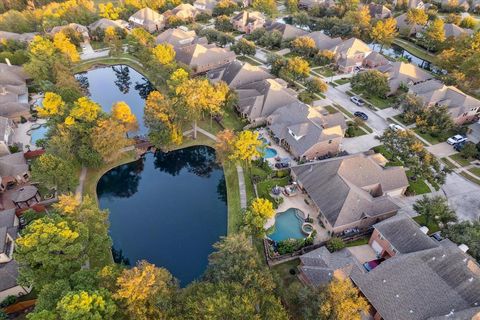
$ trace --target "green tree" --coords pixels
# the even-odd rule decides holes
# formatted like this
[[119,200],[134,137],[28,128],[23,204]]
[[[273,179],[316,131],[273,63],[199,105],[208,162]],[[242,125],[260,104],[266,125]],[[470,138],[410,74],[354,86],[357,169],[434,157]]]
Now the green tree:
[[297,0],[285,0],[285,6],[287,9],[289,13],[293,14],[297,12],[298,12],[298,5],[299,1]]
[[455,211],[449,207],[447,200],[443,197],[439,196],[435,196],[431,197],[423,196],[423,198],[416,201],[413,205],[413,209],[419,214],[425,217],[425,224],[428,226],[431,221],[434,221],[442,227],[446,226],[450,222],[455,222],[457,219]]
[[354,11],[357,9],[358,5],[361,2],[358,0],[339,0],[337,5],[338,5],[340,17],[342,17],[349,11]]
[[256,48],[254,43],[244,38],[243,38],[238,41],[238,42],[231,46],[231,49],[238,55],[255,55],[256,51]]
[[321,294],[320,317],[321,319],[350,320],[359,320],[362,318],[361,313],[368,313],[369,308],[367,300],[361,296],[359,290],[353,286],[352,282],[348,279],[342,280],[334,278],[327,287]]
[[430,108],[426,108],[421,112],[417,113],[416,118],[416,124],[419,129],[422,133],[427,132],[434,136],[439,136],[444,133],[448,133],[455,125],[449,113],[448,107],[444,106],[437,106]]
[[324,93],[328,90],[328,86],[321,78],[317,77],[313,77],[307,81],[305,85],[308,92],[313,94],[317,94]]
[[311,37],[307,36],[302,36],[294,39],[291,43],[292,51],[297,54],[307,57],[312,57],[319,51],[317,50],[315,42]]
[[397,34],[396,20],[393,18],[389,18],[385,20],[379,20],[372,29],[370,35],[373,40],[377,43],[381,45],[380,52],[382,51],[384,46],[390,46],[393,42]]
[[218,16],[215,20],[215,29],[216,29],[223,32],[230,32],[234,30],[233,28],[233,24],[230,22],[230,18],[229,17],[225,15],[220,15],[222,16]]
[[299,57],[294,57],[287,60],[285,67],[280,71],[280,75],[284,75],[287,79],[291,79],[296,81],[306,79],[310,73],[310,69],[308,61],[305,60]]
[[356,10],[352,10],[347,12],[345,16],[344,20],[350,22],[353,27],[352,33],[356,36],[364,39],[368,38],[368,36],[371,30],[371,19],[370,12],[368,6],[363,6]]
[[235,2],[231,0],[220,0],[216,5],[213,10],[213,16],[218,16],[223,15],[228,16],[230,15],[239,8],[236,2]]
[[477,149],[477,148],[474,143],[466,143],[465,145],[460,152],[461,156],[466,159],[468,159],[475,158],[479,152]]
[[332,252],[338,251],[344,248],[345,248],[346,245],[344,241],[340,238],[337,237],[333,237],[327,242],[326,246],[329,251]]
[[423,39],[429,51],[435,50],[439,49],[440,45],[446,40],[444,29],[444,22],[440,19],[436,19],[428,24],[423,34],[424,39]]
[[273,0],[253,0],[253,5],[252,5],[254,9],[264,13],[270,16],[271,16],[277,12],[277,6],[275,1]]
[[271,32],[265,32],[262,37],[257,40],[257,43],[262,46],[266,47],[267,49],[271,49],[278,48],[281,46],[282,38],[282,36],[280,32],[276,30],[275,30]]
[[48,188],[55,188],[57,191],[62,192],[74,190],[78,183],[78,177],[76,168],[74,164],[68,160],[49,153],[45,153],[38,158],[33,162],[31,170],[32,174],[32,180],[40,182],[44,186]]
[[448,225],[446,229],[442,230],[442,233],[446,236],[452,241],[458,244],[466,244],[469,248],[468,253],[473,257],[478,260],[480,260],[480,220],[468,221],[462,221],[458,223]]
[[307,13],[303,11],[295,13],[292,17],[292,20],[295,25],[298,25],[302,27],[308,27],[310,23],[310,19]]
[[19,271],[20,275],[19,282],[25,285],[32,285],[40,291],[44,285],[58,280],[66,279],[83,265],[86,260],[86,251],[88,235],[88,229],[81,223],[77,222],[73,222],[56,215],[51,215],[32,221],[24,230],[21,237],[16,240],[16,251],[15,258],[21,267]]
[[351,81],[351,85],[352,89],[364,92],[370,95],[380,97],[385,97],[390,90],[388,83],[388,79],[386,75],[377,70],[366,70],[368,71],[358,73],[353,76]]
[[275,215],[275,211],[272,203],[267,199],[260,198],[256,198],[251,204],[247,210],[244,215],[244,223],[247,230],[254,235],[260,237],[264,235],[266,231],[264,227],[265,223]]
[[108,319],[112,319],[117,309],[115,304],[110,297],[110,294],[104,290],[98,291],[89,292],[85,291],[71,292],[67,293],[58,303],[57,308],[58,315],[65,320],[89,320]]

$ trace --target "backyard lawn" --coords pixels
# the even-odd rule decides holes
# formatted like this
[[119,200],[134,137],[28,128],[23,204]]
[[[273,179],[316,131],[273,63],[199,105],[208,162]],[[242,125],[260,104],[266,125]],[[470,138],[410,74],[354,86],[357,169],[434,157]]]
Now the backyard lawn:
[[428,234],[431,234],[440,230],[439,226],[434,222],[436,221],[429,221],[428,225],[427,223],[426,225],[426,220],[425,216],[421,215],[417,216],[412,219],[415,220],[418,224],[422,226],[426,226],[429,229]]
[[237,172],[235,164],[230,162],[224,164],[224,172],[227,189],[228,220],[228,235],[236,232],[239,230],[242,223],[242,211],[240,205],[240,195]]

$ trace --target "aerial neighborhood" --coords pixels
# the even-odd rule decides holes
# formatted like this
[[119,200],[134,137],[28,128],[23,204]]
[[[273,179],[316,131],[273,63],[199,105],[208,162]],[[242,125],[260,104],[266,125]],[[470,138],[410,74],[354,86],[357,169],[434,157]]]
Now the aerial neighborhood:
[[0,1],[0,320],[151,319],[401,320],[480,319],[480,17],[480,1],[452,0],[242,0],[31,0]]

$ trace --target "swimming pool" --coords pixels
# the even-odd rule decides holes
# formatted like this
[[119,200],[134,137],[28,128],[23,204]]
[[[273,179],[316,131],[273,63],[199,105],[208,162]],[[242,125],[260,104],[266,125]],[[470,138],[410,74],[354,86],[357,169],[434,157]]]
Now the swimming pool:
[[271,239],[277,242],[291,238],[296,239],[302,239],[307,236],[301,230],[303,219],[299,218],[296,212],[299,209],[291,208],[286,211],[277,214],[275,220],[275,231],[267,236]]
[[272,158],[276,156],[277,156],[277,151],[275,149],[271,148],[265,148],[263,154],[263,158]]
[[32,145],[36,145],[36,142],[40,139],[44,139],[47,132],[48,132],[48,128],[44,125],[40,125],[37,127],[32,127],[29,132],[31,136],[31,143]]

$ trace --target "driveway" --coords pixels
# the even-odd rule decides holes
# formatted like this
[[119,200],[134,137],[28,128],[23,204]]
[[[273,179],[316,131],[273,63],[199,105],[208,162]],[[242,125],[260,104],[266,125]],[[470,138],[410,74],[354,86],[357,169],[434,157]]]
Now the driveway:
[[369,134],[357,137],[351,138],[345,138],[343,139],[341,148],[346,151],[350,154],[353,154],[366,151],[372,148],[381,144],[379,140],[375,138],[376,134],[372,133],[373,134]]
[[469,140],[475,143],[479,143],[480,141],[480,123],[477,122],[473,124],[468,127],[473,131],[468,135]]
[[456,152],[452,146],[445,142],[443,142],[430,146],[429,145],[426,149],[431,153],[437,157],[440,158],[446,157],[455,154]]
[[325,95],[329,99],[343,107],[353,114],[353,113],[357,111],[361,111],[368,115],[369,119],[366,121],[367,125],[371,127],[377,134],[381,134],[388,126],[387,121],[378,115],[373,111],[365,107],[360,107],[356,105],[350,101],[350,97],[343,92],[340,91],[335,88],[329,87]]
[[459,220],[474,220],[480,218],[480,186],[477,185],[467,180],[461,176],[455,173],[447,175],[446,183],[441,188],[445,194],[451,207],[456,211]]

